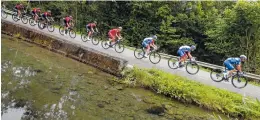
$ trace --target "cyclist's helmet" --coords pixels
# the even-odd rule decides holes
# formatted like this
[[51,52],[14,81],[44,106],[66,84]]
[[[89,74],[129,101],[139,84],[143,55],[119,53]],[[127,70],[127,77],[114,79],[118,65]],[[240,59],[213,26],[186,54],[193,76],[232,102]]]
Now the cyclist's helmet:
[[49,10],[46,12],[51,13],[51,11]]
[[196,46],[194,45],[193,46],[192,44],[191,49],[193,52],[196,48]]
[[240,58],[244,58],[242,59],[247,60],[247,57],[244,55],[240,55]]
[[155,35],[151,37],[155,40],[157,40],[157,36]]
[[95,24],[97,24],[97,21],[94,21]]

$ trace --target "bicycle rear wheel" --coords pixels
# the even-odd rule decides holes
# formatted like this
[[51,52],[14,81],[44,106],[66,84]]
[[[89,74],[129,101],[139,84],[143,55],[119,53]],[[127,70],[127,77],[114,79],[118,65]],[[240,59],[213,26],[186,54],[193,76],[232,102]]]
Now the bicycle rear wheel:
[[59,31],[60,34],[63,35],[64,35],[64,30],[65,32],[64,27],[65,26],[60,26]]
[[177,69],[178,67],[177,63],[178,64],[177,62],[180,60],[173,57],[172,57],[168,59],[168,64],[169,68],[173,69]]
[[71,38],[75,38],[76,36],[76,32],[72,29],[70,29],[69,32],[69,34]]
[[28,22],[28,20],[26,16],[22,16],[21,19],[22,23],[27,24]]
[[81,36],[81,40],[84,42],[88,41],[87,36],[85,33],[82,33]]
[[5,19],[7,18],[7,15],[5,11],[3,10],[1,10],[1,17]]
[[113,47],[115,47],[115,51],[119,53],[122,53],[124,50],[124,45],[120,42],[118,43]]
[[195,62],[188,62],[186,65],[186,70],[189,74],[193,75],[198,73],[199,69],[199,65]]
[[18,13],[14,13],[13,15],[12,13],[12,19],[16,22],[19,20],[17,14]]
[[42,21],[39,21],[38,24],[38,28],[40,29],[44,29],[44,24],[42,24]]
[[99,44],[99,40],[95,37],[92,36],[91,40],[93,45],[98,45]]
[[237,73],[235,76],[233,76],[231,81],[233,86],[236,88],[240,88],[239,89],[243,88],[247,85],[248,81],[246,78],[247,77],[241,76],[240,77]]
[[103,41],[102,40],[101,45],[104,49],[108,49],[109,47],[109,43],[108,45],[107,41]]
[[135,58],[140,59],[142,59],[144,57],[145,51],[142,49],[137,48],[134,50],[134,54]]
[[49,32],[53,32],[55,29],[54,24],[53,26],[50,22],[47,27],[47,28]]
[[31,26],[35,26],[37,24],[34,24],[34,19],[32,18],[29,19],[29,23]]
[[216,82],[220,82],[224,80],[223,77],[224,77],[221,69],[212,69],[210,73],[210,76],[212,80]]
[[156,52],[152,52],[151,54],[150,52],[149,58],[150,62],[154,64],[156,64],[160,62],[161,58],[160,54]]

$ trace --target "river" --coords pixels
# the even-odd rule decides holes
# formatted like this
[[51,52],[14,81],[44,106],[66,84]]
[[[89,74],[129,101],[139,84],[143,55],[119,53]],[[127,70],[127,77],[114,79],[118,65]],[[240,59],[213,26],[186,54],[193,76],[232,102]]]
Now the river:
[[211,116],[226,118],[224,115],[205,110],[192,105],[186,105],[157,94],[151,91],[140,88],[130,88],[113,81],[114,77],[95,68],[52,52],[38,46],[18,40],[2,34],[1,45],[2,54],[1,63],[1,102],[1,116],[2,120],[20,120],[37,119],[84,120],[163,120],[174,119],[201,120],[205,119],[210,120],[215,119]]

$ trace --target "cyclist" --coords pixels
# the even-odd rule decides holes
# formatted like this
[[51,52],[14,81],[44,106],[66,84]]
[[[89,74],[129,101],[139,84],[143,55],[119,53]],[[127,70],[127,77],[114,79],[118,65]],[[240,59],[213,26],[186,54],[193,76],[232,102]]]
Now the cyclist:
[[[229,71],[228,73],[224,74],[224,78],[228,79],[228,78],[232,76],[232,73],[238,70],[240,75],[244,75],[243,74],[241,67],[241,62],[245,62],[247,59],[248,58],[244,55],[240,55],[240,57],[231,58],[227,58],[224,62],[225,68],[226,66]],[[235,69],[233,65],[237,66],[236,67],[236,69]]]
[[19,4],[16,4],[15,9],[17,11],[18,19],[19,20],[21,16],[21,11],[24,7],[21,3],[17,3]]
[[185,45],[183,46],[182,46],[178,49],[177,53],[180,57],[180,60],[179,60],[177,65],[180,67],[184,66],[183,65],[182,62],[186,61],[187,57],[187,56],[192,60],[191,50],[192,51],[194,51],[196,48],[196,46],[194,45],[189,46]]
[[94,27],[97,33],[98,31],[98,30],[96,26],[97,22],[95,21],[92,23],[90,23],[86,25],[86,27],[88,34],[88,38],[86,39],[90,40],[89,37],[93,34],[94,30]]
[[[34,18],[34,24],[36,24],[36,22],[39,16],[38,14],[40,14],[41,10],[40,8],[34,8],[32,9],[32,14]],[[38,14],[37,13],[38,13]]]
[[151,46],[155,49],[157,49],[157,47],[154,43],[156,39],[157,41],[157,36],[155,35],[151,37],[149,37],[144,39],[142,43],[142,46],[146,49],[144,57],[148,57],[148,55],[150,51],[150,46]]
[[64,19],[64,25],[65,23],[64,28],[64,33],[62,34],[67,34],[67,31],[68,29],[71,25],[73,17],[71,16],[66,16]]
[[116,28],[109,30],[108,34],[109,38],[108,44],[111,46],[112,45],[115,43],[116,39],[119,40],[117,39],[122,39],[122,37],[120,33],[122,31],[122,27],[117,27],[119,28]]
[[45,23],[43,24],[47,25],[45,24],[50,21],[49,18],[50,16],[51,18],[51,11],[49,9],[48,11],[43,13],[41,16],[45,19]]

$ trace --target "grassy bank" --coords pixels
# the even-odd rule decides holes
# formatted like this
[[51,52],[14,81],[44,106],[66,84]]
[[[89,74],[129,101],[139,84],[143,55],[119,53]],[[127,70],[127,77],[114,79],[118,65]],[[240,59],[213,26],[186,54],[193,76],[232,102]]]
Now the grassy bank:
[[121,82],[125,83],[131,86],[139,86],[143,87],[148,88],[157,92],[186,103],[190,103],[198,105],[201,107],[206,108],[212,110],[219,111],[225,114],[233,117],[251,119],[260,119],[260,102],[249,98],[245,98],[238,94],[224,90],[209,86],[193,81],[187,79],[179,76],[155,69],[139,69],[135,67],[133,69],[125,71],[125,76]]

